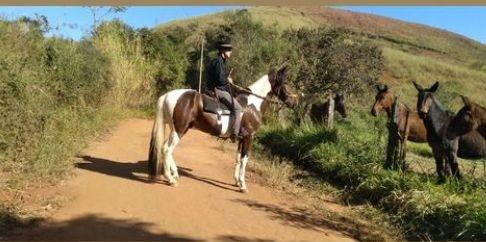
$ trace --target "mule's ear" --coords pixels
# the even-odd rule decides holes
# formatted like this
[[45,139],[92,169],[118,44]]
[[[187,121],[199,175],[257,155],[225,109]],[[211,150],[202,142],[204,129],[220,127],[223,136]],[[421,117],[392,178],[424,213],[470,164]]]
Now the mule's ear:
[[439,85],[439,82],[435,82],[433,86],[428,89],[429,91],[433,93],[434,92],[438,89]]
[[378,92],[382,91],[381,90],[380,85],[376,84],[375,87]]
[[471,107],[471,103],[469,99],[470,98],[468,98],[465,96],[461,95],[462,100],[465,106],[467,107]]
[[412,81],[413,84],[418,91],[421,92],[424,90],[422,86],[418,84],[414,81]]

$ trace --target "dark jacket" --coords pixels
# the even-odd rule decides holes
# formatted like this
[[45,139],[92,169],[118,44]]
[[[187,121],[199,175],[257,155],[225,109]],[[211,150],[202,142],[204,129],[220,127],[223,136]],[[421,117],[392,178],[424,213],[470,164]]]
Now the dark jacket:
[[226,66],[226,60],[220,55],[217,56],[219,57],[214,58],[209,64],[206,70],[207,79],[207,83],[206,87],[208,91],[212,91],[216,88],[225,91],[230,92],[230,84],[229,84],[227,79],[228,75],[228,72]]

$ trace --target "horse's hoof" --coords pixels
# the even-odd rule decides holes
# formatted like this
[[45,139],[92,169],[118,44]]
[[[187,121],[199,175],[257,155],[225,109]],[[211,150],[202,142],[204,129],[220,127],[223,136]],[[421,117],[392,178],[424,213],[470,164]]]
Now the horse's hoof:
[[155,176],[149,175],[148,177],[148,181],[153,182],[155,182],[159,180],[161,178],[159,176]]
[[240,187],[240,183],[239,182],[235,182],[234,186],[236,187]]
[[178,185],[178,183],[174,181],[175,182],[169,182],[169,185],[172,187],[177,187]]
[[248,193],[248,190],[245,188],[240,188],[240,192],[243,193]]

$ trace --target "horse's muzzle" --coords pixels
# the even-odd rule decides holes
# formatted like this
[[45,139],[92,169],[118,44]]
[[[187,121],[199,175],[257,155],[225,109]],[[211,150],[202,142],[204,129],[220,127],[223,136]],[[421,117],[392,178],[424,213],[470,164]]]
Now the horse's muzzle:
[[418,114],[421,119],[423,119],[427,117],[427,113],[422,111],[419,111]]
[[375,109],[374,108],[371,110],[371,114],[375,117],[377,116],[377,113]]

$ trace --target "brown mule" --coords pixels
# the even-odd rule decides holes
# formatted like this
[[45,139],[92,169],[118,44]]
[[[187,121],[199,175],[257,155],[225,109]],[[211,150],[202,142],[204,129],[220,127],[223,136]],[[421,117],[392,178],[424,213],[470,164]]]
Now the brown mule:
[[[310,111],[310,117],[312,121],[318,123],[318,122],[322,122],[328,118],[330,105],[330,101],[329,100],[323,103],[319,102],[312,104]],[[343,94],[337,93],[339,94],[334,95],[333,100],[334,98],[335,111],[337,111],[342,117],[342,118],[346,119],[347,117],[345,102],[345,98]]]
[[[456,115],[452,119],[449,124],[447,129],[446,136],[449,139],[456,139],[457,137],[466,135],[467,134],[471,136],[470,142],[473,143],[476,148],[477,152],[480,157],[485,158],[486,156],[486,108],[483,107],[471,101],[465,96],[461,96],[464,103],[464,107],[460,109]],[[466,153],[465,151],[460,153]]]
[[[401,137],[407,137],[407,140],[418,143],[423,143],[427,142],[427,131],[423,122],[417,112],[413,111],[404,104],[399,101],[399,120],[406,120],[408,114],[408,122],[399,122],[399,133]],[[379,112],[383,110],[387,114],[389,121],[392,117],[392,108],[395,98],[395,97],[389,90],[387,86],[381,87],[377,85],[376,87],[378,91],[375,97],[375,102],[371,110],[371,114],[376,117]],[[408,135],[407,133],[406,126],[408,126]]]
[[[162,168],[166,178],[171,185],[175,185],[179,176],[172,154],[178,142],[190,128],[198,129],[213,136],[226,137],[230,125],[228,121],[230,116],[220,115],[204,111],[203,102],[203,95],[194,90],[188,89],[178,89],[166,93],[158,99],[155,122],[153,127],[149,154],[148,167],[150,179],[154,179],[160,175]],[[241,191],[246,192],[245,171],[252,140],[256,132],[262,123],[262,118],[274,95],[289,107],[295,106],[296,98],[286,81],[288,67],[284,67],[276,72],[272,70],[247,88],[257,95],[241,94],[236,97],[244,107],[241,124],[241,129],[243,136],[238,142],[237,159],[234,176],[235,180]],[[170,132],[167,141],[165,137],[165,124],[168,124]]]
[[447,131],[447,138],[452,139],[470,132],[476,130],[480,133],[482,137],[486,139],[486,108],[483,107],[471,101],[465,96],[461,96],[464,103],[464,107],[460,109],[453,119],[452,119]]

